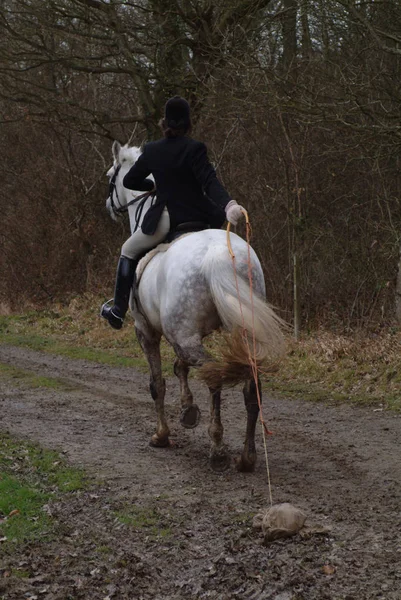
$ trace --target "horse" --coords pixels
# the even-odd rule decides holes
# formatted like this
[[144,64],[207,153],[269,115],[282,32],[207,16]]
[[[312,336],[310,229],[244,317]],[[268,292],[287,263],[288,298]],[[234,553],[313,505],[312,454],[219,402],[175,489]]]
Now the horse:
[[[221,229],[204,229],[180,236],[168,244],[163,243],[146,255],[138,265],[138,283],[135,297],[131,294],[130,307],[134,318],[136,335],[148,362],[150,373],[150,393],[155,403],[157,419],[156,430],[150,441],[151,446],[164,447],[170,445],[168,424],[165,416],[164,403],[166,388],[162,373],[160,345],[162,335],[175,351],[174,372],[180,383],[181,405],[181,424],[187,428],[196,428],[200,419],[200,412],[188,383],[188,375],[191,367],[197,368],[201,378],[208,386],[210,397],[210,420],[208,431],[211,440],[210,463],[213,471],[225,471],[232,462],[223,441],[223,427],[221,419],[221,393],[224,386],[242,383],[247,419],[245,440],[241,456],[235,461],[238,471],[253,471],[256,463],[255,431],[261,399],[261,386],[259,370],[254,367],[269,360],[266,370],[275,369],[284,352],[283,322],[266,301],[264,277],[260,262],[255,252],[244,239],[234,233],[229,238],[234,259],[230,256],[226,232]],[[112,146],[113,165],[107,173],[109,180],[109,194],[106,205],[112,219],[122,212],[128,211],[132,232],[140,225],[152,201],[151,197],[128,190],[123,185],[123,178],[142,152],[140,148],[115,141]],[[210,356],[202,344],[206,337],[218,330],[225,331],[220,361]]]

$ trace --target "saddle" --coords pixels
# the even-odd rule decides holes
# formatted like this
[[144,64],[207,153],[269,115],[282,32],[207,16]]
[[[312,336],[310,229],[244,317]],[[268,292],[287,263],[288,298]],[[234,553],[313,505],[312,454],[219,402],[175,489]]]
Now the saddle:
[[192,222],[185,222],[178,225],[173,229],[169,232],[165,240],[165,244],[175,240],[182,235],[207,229],[210,229],[210,225],[203,222],[194,221]]

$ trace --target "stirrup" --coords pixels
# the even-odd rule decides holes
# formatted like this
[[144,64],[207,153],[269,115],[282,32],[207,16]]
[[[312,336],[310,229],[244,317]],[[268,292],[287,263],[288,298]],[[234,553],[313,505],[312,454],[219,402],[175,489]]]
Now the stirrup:
[[118,330],[122,328],[123,324],[123,318],[114,313],[113,310],[114,306],[108,306],[114,300],[112,299],[103,304],[100,312],[100,316],[107,320],[113,328]]

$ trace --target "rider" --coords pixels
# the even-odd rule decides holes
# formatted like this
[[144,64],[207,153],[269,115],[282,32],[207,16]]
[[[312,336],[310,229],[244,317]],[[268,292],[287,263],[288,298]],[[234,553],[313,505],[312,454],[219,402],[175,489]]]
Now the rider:
[[[102,305],[101,316],[105,318],[114,329],[121,329],[128,307],[130,294],[134,282],[136,267],[143,253],[161,243],[169,232],[181,224],[191,222],[196,222],[206,228],[210,225],[215,228],[220,228],[226,218],[231,224],[236,225],[242,214],[242,207],[231,198],[217,177],[216,173],[208,158],[205,144],[187,136],[191,129],[190,110],[189,103],[177,95],[166,102],[165,115],[161,123],[165,138],[146,144],[141,155],[123,179],[123,184],[126,188],[139,191],[152,191],[157,187],[157,200],[145,215],[142,224],[122,246],[121,255],[118,263],[113,306]],[[152,172],[156,185],[148,177]]]

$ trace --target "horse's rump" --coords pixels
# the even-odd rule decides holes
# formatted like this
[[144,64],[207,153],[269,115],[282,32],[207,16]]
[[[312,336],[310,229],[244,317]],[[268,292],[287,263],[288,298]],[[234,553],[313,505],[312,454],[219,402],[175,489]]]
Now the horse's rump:
[[[171,338],[180,323],[180,329],[191,331],[191,323],[197,318],[197,329],[207,335],[211,330],[201,322],[210,319],[211,306],[218,316],[224,328],[230,335],[224,338],[221,353],[226,364],[224,373],[217,374],[218,362],[213,363],[214,372],[211,376],[212,362],[202,368],[202,377],[213,387],[221,375],[221,384],[235,384],[249,377],[250,356],[260,364],[267,359],[270,370],[275,366],[284,349],[284,342],[281,330],[282,322],[265,300],[265,286],[262,268],[255,252],[247,247],[247,243],[237,235],[231,233],[231,241],[235,257],[234,264],[227,247],[226,232],[219,230],[206,230],[180,237],[171,244],[163,244],[144,258],[145,274],[150,271],[145,283],[146,292],[139,287],[141,299],[141,309],[146,312],[148,306],[153,308],[149,312],[155,313],[155,295],[159,298],[157,313],[161,315],[160,325],[163,332]],[[153,258],[161,252],[163,256],[154,263]],[[252,290],[249,279],[250,272],[252,279]],[[228,362],[232,367],[227,370]],[[159,278],[162,283],[156,285]]]

